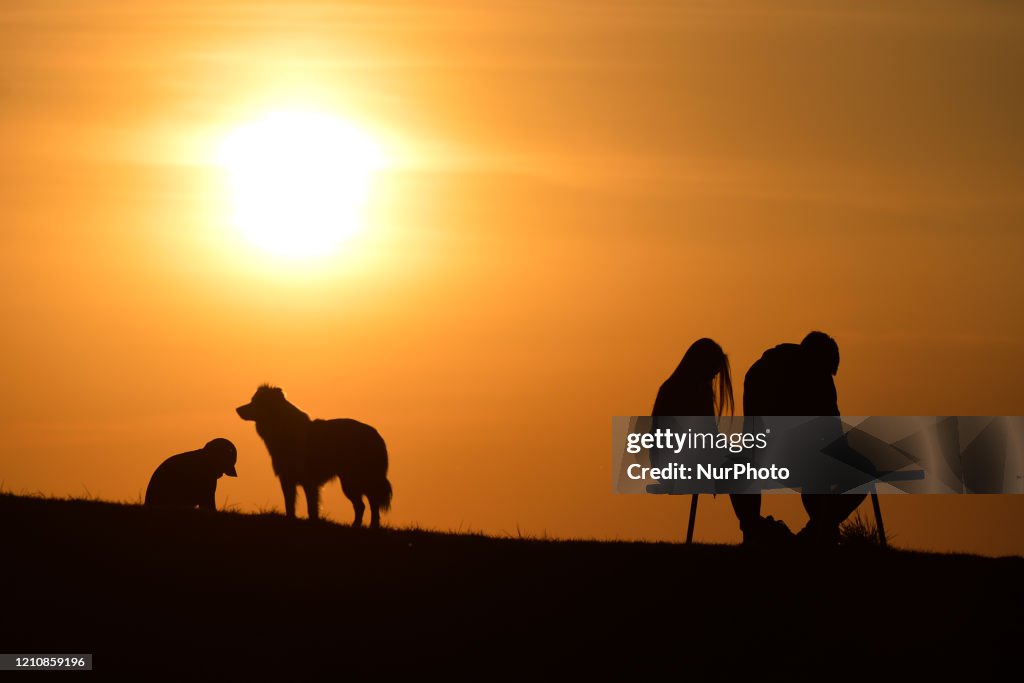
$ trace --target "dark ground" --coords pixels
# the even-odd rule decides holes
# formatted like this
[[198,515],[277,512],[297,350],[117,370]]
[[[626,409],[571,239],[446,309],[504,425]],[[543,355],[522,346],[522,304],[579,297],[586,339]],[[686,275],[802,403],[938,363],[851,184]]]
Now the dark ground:
[[727,546],[521,540],[413,531],[368,531],[277,516],[162,512],[131,505],[0,496],[0,525],[3,602],[0,614],[0,653],[94,653],[94,671],[133,671],[133,680],[149,680],[151,672],[188,671],[200,680],[208,669],[262,677],[279,670],[318,672],[335,680],[366,673],[377,679],[437,672],[492,678],[582,678],[661,671],[673,678],[781,678],[884,677],[894,668],[982,678],[1003,662],[1012,672],[1021,662],[1020,620],[1024,603],[1024,560],[863,549],[812,556],[789,550],[758,554]]

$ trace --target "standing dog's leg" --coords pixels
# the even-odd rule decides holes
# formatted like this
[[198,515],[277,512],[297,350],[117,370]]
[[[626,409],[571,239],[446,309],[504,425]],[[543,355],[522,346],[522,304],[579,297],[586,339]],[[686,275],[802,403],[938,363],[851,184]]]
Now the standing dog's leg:
[[352,500],[354,511],[354,515],[353,527],[361,527],[365,506],[360,496]]
[[342,486],[344,494],[351,502],[353,506],[355,515],[353,526],[358,527],[362,526],[362,520],[365,508],[362,498],[362,492],[351,487],[346,486],[343,481]]
[[295,512],[296,484],[283,479],[280,481],[284,499],[286,516],[290,518],[295,518]]
[[379,528],[380,522],[380,507],[375,501],[371,499],[370,501],[370,512],[371,510],[370,527],[373,528]]
[[318,506],[319,486],[315,484],[304,484],[303,486],[307,502],[308,516],[310,520],[318,520]]

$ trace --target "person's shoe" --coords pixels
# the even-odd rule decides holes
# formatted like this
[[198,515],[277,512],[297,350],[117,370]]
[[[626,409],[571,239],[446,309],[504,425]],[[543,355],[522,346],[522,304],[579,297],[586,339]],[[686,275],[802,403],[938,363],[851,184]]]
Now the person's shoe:
[[765,517],[758,517],[757,520],[743,528],[743,545],[752,548],[775,547],[782,545],[787,545],[793,540],[794,536],[792,532],[785,523],[770,516]]
[[838,524],[821,524],[811,520],[807,524],[797,535],[797,541],[803,546],[809,549],[822,550],[826,550],[838,548],[840,540],[840,530]]

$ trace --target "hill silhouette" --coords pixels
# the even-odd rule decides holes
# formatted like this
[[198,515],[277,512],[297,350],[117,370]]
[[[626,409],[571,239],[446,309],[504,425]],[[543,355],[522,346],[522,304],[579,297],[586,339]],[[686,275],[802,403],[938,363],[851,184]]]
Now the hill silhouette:
[[144,672],[222,672],[319,671],[333,676],[360,673],[380,678],[438,670],[466,672],[483,679],[527,674],[546,678],[561,671],[575,676],[669,669],[679,676],[713,670],[726,677],[749,673],[796,678],[877,670],[881,664],[924,671],[988,673],[1000,662],[1012,661],[1017,637],[1000,623],[1014,621],[1022,607],[1024,559],[865,550],[810,556],[784,552],[754,554],[739,547],[617,542],[525,540],[407,530],[364,530],[279,516],[156,510],[135,505],[0,495],[5,551],[2,561],[4,601],[0,640],[8,653],[94,653],[95,670]]

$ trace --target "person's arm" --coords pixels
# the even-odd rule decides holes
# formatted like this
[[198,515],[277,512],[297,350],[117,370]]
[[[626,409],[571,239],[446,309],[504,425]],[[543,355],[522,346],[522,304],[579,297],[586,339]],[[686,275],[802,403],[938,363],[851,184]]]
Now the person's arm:
[[215,495],[216,489],[216,480],[213,481],[200,497],[199,507],[202,509],[212,511],[216,511]]
[[838,417],[842,415],[838,406],[837,392],[834,381],[830,377],[828,381],[829,402],[832,410],[831,415]]

